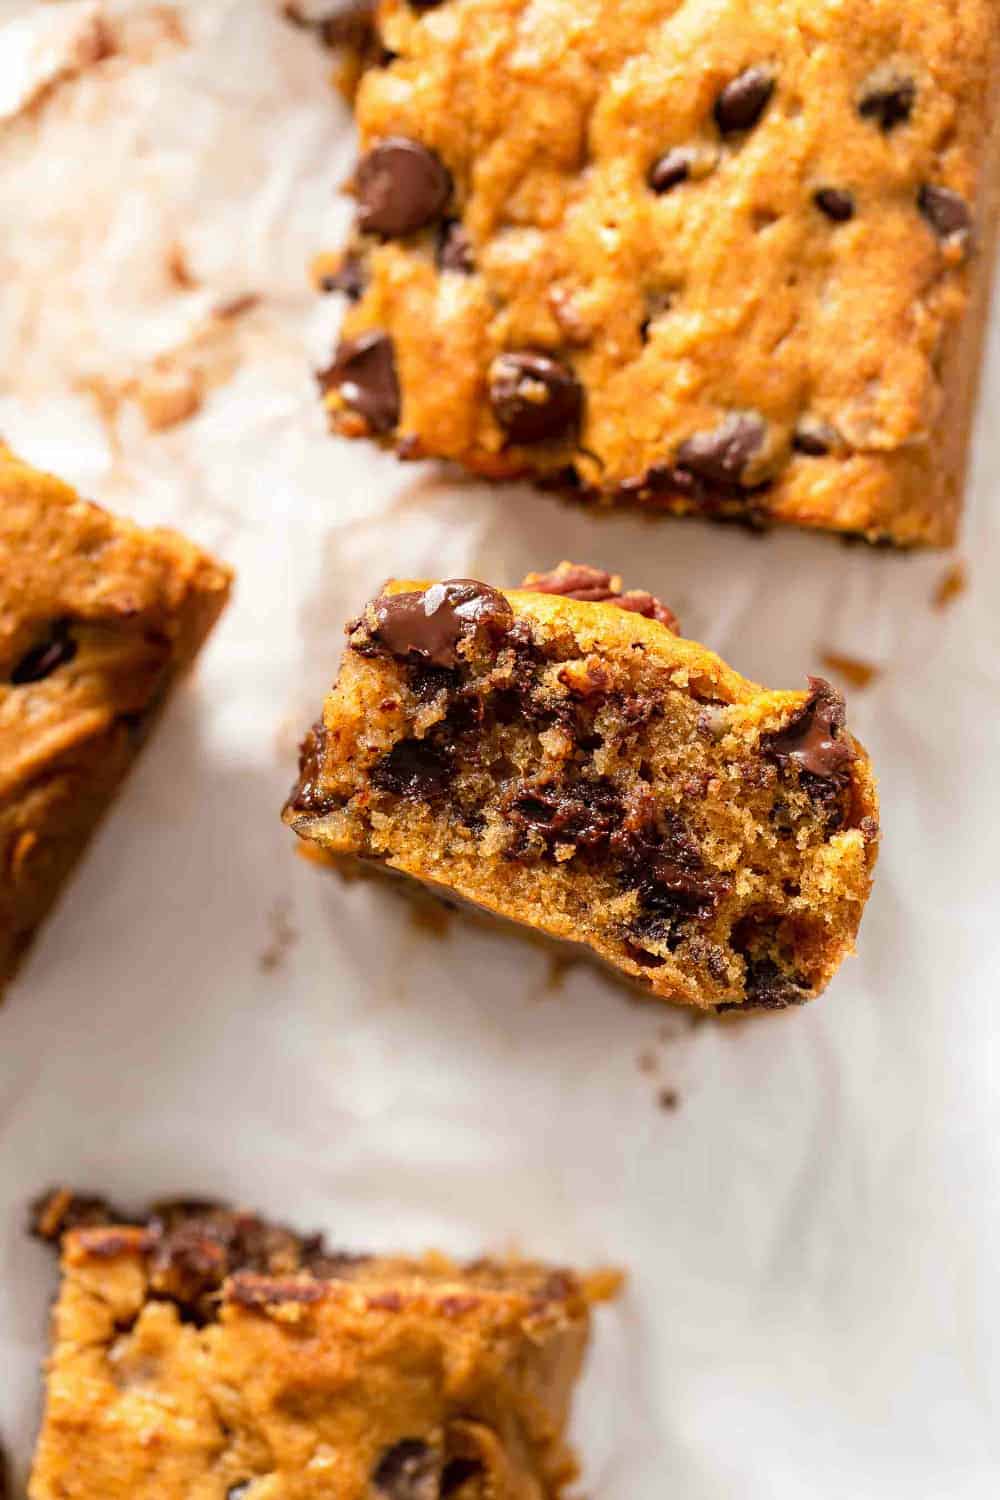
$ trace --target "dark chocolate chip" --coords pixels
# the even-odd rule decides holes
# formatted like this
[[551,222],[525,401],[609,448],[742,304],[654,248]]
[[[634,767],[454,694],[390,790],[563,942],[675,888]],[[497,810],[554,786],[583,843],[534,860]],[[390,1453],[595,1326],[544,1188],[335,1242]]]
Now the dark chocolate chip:
[[821,677],[809,677],[810,696],[782,730],[761,737],[762,752],[783,768],[791,762],[800,770],[819,778],[832,778],[845,770],[856,759],[856,753],[845,735],[846,712],[843,696]]
[[681,147],[676,147],[667,151],[655,161],[648,174],[648,184],[658,194],[664,194],[688,179],[691,169],[691,151]]
[[916,86],[912,79],[901,77],[885,67],[876,71],[865,86],[858,104],[858,111],[862,118],[874,121],[886,133],[909,120],[916,98]]
[[423,592],[408,592],[381,596],[373,605],[375,623],[372,634],[396,657],[417,656],[435,667],[452,668],[459,664],[458,643],[464,638],[483,627],[497,640],[504,635],[513,623],[513,612],[505,597],[491,586],[470,579],[453,579],[432,585]]
[[358,223],[363,231],[393,237],[410,234],[432,222],[443,212],[451,193],[451,178],[439,157],[423,144],[406,137],[391,137],[371,149],[362,158],[354,175],[358,204]]
[[441,1464],[439,1456],[429,1444],[419,1438],[404,1438],[383,1453],[372,1475],[372,1485],[390,1500],[439,1500],[441,1480]]
[[333,364],[318,376],[323,391],[336,388],[347,406],[365,419],[374,433],[390,432],[399,421],[401,400],[392,339],[382,331],[372,330],[340,343]]
[[766,1010],[779,1010],[803,1004],[810,998],[809,987],[797,976],[784,973],[771,958],[748,958],[744,985],[746,997],[742,1005],[731,1006],[720,1006],[719,1009]]
[[717,96],[713,109],[714,118],[719,131],[724,135],[747,131],[757,124],[774,92],[775,82],[773,73],[767,67],[755,66],[744,71],[726,85]]
[[407,739],[400,741],[371,768],[370,781],[374,788],[392,795],[431,801],[443,794],[449,782],[452,770],[449,758],[443,749],[425,740]]
[[538,351],[505,352],[495,358],[490,366],[489,385],[490,401],[497,420],[511,442],[521,444],[531,444],[565,436],[579,424],[582,408],[582,389],[573,370],[557,359]]
[[971,231],[972,221],[968,205],[962,197],[950,189],[934,184],[924,184],[919,191],[918,202],[920,211],[940,239],[966,243]]
[[505,811],[516,825],[542,834],[550,848],[557,843],[572,843],[584,848],[596,848],[607,845],[613,834],[622,824],[625,814],[620,796],[609,782],[580,780],[569,786],[544,786],[523,788],[506,802]]
[[677,454],[677,466],[712,485],[746,486],[745,468],[764,446],[767,430],[764,419],[754,412],[732,412],[716,428],[695,434],[682,443]]
[[820,457],[842,449],[844,445],[842,437],[832,425],[818,418],[806,416],[800,419],[793,433],[792,446],[795,451],[807,456]]
[[71,622],[65,619],[59,619],[52,623],[45,637],[23,655],[11,671],[10,680],[13,685],[20,686],[40,681],[62,666],[72,661],[77,654],[77,644],[70,634]]
[[813,196],[814,203],[828,218],[837,223],[849,222],[853,217],[855,212],[855,200],[850,192],[833,187],[825,187],[816,190]]
[[321,777],[327,741],[327,732],[322,720],[318,720],[307,733],[300,747],[299,758],[299,779],[290,794],[286,804],[286,811],[320,816],[330,811],[336,803],[321,786]]
[[464,225],[459,220],[448,220],[442,224],[438,242],[438,264],[441,270],[469,274],[474,270],[474,256],[472,244]]
[[356,302],[363,296],[367,283],[366,267],[362,255],[356,251],[346,252],[337,271],[322,277],[321,286],[324,292],[341,292],[352,302]]
[[468,1458],[457,1458],[451,1460],[446,1464],[442,1474],[440,1492],[441,1500],[446,1500],[468,1481],[483,1476],[483,1465],[479,1460]]

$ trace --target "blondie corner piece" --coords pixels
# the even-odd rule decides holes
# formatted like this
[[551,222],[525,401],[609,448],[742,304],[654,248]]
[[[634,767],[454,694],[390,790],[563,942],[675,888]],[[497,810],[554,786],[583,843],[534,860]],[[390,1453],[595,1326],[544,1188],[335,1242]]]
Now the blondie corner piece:
[[362,153],[352,186],[358,207],[353,238],[322,284],[350,297],[339,348],[320,378],[332,425],[343,436],[371,436],[407,457],[440,456],[496,479],[525,474],[594,502],[763,523],[779,521],[907,544],[948,545],[956,529],[992,266],[1000,179],[1000,11],[995,0],[882,0],[877,4],[811,0],[745,5],[722,0],[594,0],[576,9],[561,0],[383,0],[376,11],[386,62],[363,73],[356,106]]
[[165,530],[146,531],[79,498],[67,485],[22,463],[0,443],[0,988],[9,980],[99,818],[115,794],[175,676],[192,660],[226,603],[231,573],[182,537]]
[[144,1224],[124,1223],[97,1201],[57,1191],[37,1206],[36,1230],[62,1246],[63,1281],[56,1311],[45,1415],[29,1489],[30,1500],[495,1500],[556,1500],[576,1470],[564,1440],[572,1390],[585,1353],[591,1304],[614,1295],[620,1278],[608,1271],[589,1278],[533,1263],[482,1260],[462,1267],[437,1254],[415,1259],[330,1254],[318,1236],[303,1237],[248,1214],[200,1203],[160,1204]]
[[578,943],[656,996],[704,1009],[784,1008],[818,995],[853,946],[876,858],[879,813],[869,757],[844,726],[844,700],[824,680],[813,678],[808,692],[771,692],[745,680],[704,647],[678,637],[673,616],[657,601],[598,570],[565,563],[549,575],[529,575],[525,588],[506,592],[475,581],[393,582],[351,625],[339,676],[303,748],[299,780],[285,808],[286,823],[330,855],[373,861],[548,936]]

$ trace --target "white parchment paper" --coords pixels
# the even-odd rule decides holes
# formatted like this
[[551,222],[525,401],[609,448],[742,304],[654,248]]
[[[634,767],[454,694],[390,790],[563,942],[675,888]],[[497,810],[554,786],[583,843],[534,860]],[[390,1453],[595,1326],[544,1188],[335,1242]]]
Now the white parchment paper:
[[[954,558],[893,556],[790,533],[761,540],[704,525],[589,516],[520,486],[491,490],[328,438],[309,373],[329,352],[336,310],[311,292],[306,266],[347,219],[334,194],[353,157],[350,115],[329,86],[330,58],[278,19],[269,0],[65,0],[57,5],[1,0],[0,59],[0,430],[21,452],[122,513],[180,526],[237,566],[238,592],[191,685],[179,693],[0,1014],[0,1428],[23,1480],[36,1429],[53,1265],[23,1234],[24,1205],[42,1187],[61,1180],[135,1204],[172,1191],[227,1195],[354,1246],[525,1251],[587,1265],[617,1261],[631,1272],[625,1300],[601,1314],[574,1425],[590,1500],[925,1500],[985,1500],[1000,1490],[998,1098],[998,535],[1000,351],[994,327],[963,546],[970,587],[942,611],[931,600]],[[583,965],[561,972],[530,944],[454,919],[434,934],[381,885],[342,883],[298,858],[277,814],[294,772],[294,747],[336,669],[343,620],[390,574],[471,575],[507,582],[564,557],[604,564],[672,602],[687,629],[759,681],[795,687],[832,651],[878,667],[874,683],[851,696],[852,722],[881,770],[885,840],[858,953],[816,1006],[740,1025],[692,1027],[668,1010],[629,1004],[612,982]],[[192,409],[187,421],[151,429],[173,401]]]

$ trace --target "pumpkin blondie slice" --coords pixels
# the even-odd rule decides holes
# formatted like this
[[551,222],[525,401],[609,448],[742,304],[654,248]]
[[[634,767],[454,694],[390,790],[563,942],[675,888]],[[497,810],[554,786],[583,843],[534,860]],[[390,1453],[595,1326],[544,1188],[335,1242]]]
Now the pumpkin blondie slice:
[[118,789],[172,683],[195,656],[226,603],[231,573],[185,538],[167,530],[144,530],[86,501],[58,479],[27,466],[0,443],[0,988],[9,980],[97,822]]
[[318,1236],[306,1237],[248,1214],[202,1203],[161,1204],[142,1224],[123,1222],[96,1203],[58,1191],[40,1204],[35,1225],[46,1238],[62,1240],[63,1281],[56,1311],[45,1416],[29,1489],[30,1500],[344,1500],[554,1500],[576,1469],[564,1439],[572,1388],[584,1357],[591,1304],[615,1293],[615,1273],[585,1277],[533,1263],[483,1260],[462,1267],[435,1253],[421,1258],[334,1255]]
[[879,830],[876,790],[869,758],[845,727],[844,700],[826,681],[812,677],[808,691],[768,691],[744,679],[706,648],[677,635],[675,619],[660,602],[599,570],[566,563],[551,573],[530,575],[521,589],[504,591],[473,580],[391,583],[348,627],[348,647],[322,716],[303,744],[299,780],[285,807],[285,821],[304,839],[335,857],[372,861],[543,934],[577,943],[660,998],[710,1010],[783,1008],[819,995],[853,944],[872,879]]

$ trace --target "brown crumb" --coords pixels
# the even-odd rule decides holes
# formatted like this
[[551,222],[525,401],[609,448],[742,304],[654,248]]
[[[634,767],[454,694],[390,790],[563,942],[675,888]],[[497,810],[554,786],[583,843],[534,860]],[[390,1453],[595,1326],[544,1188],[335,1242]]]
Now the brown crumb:
[[673,1089],[667,1088],[659,1091],[657,1101],[659,1108],[667,1112],[675,1112],[679,1106],[680,1100],[678,1093]]
[[968,570],[964,561],[958,560],[952,564],[940,578],[933,594],[932,602],[935,609],[942,610],[954,603],[968,588]]
[[200,284],[191,269],[184,248],[178,241],[174,241],[168,248],[166,254],[166,268],[169,279],[178,288],[184,290],[193,290]]
[[658,1063],[657,1053],[650,1047],[647,1047],[640,1050],[637,1056],[637,1063],[639,1070],[645,1074],[652,1074],[657,1071]]
[[287,898],[280,898],[274,904],[268,914],[268,923],[270,934],[270,940],[258,957],[258,967],[262,973],[273,973],[283,967],[288,955],[298,938],[299,932],[290,920],[291,904]]
[[868,687],[880,674],[882,669],[874,664],[853,657],[830,651],[823,651],[820,656],[824,666],[843,677],[854,690],[861,691]]
[[233,297],[217,305],[213,310],[213,317],[225,321],[237,318],[255,309],[261,302],[260,293],[248,292]]

